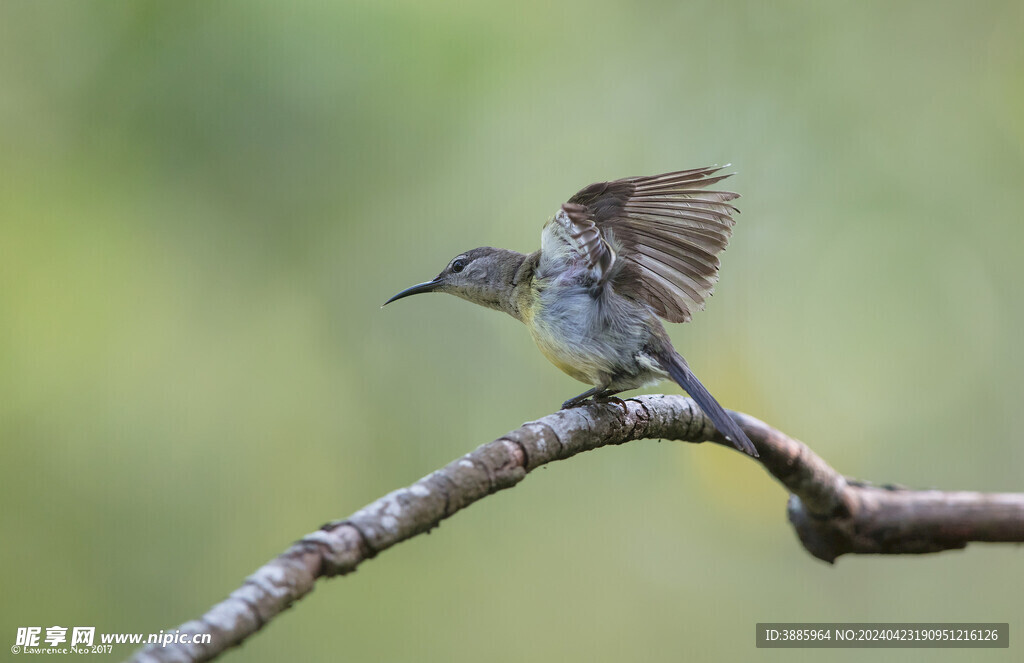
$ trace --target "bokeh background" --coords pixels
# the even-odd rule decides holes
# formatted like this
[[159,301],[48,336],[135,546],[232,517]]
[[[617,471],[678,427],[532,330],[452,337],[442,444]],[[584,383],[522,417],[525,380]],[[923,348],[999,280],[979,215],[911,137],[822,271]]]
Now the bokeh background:
[[[113,632],[157,632],[200,614],[292,541],[533,418],[585,388],[548,365],[517,322],[450,297],[424,295],[381,310],[380,302],[407,285],[431,278],[457,253],[480,244],[534,250],[542,224],[570,194],[593,181],[732,161],[742,210],[716,296],[691,325],[671,327],[672,338],[717,398],[804,440],[843,473],[875,481],[951,489],[1024,491],[1024,410],[1019,403],[1024,371],[1024,5],[1020,2],[519,2],[4,2],[0,10],[0,566],[3,570],[0,633],[13,644],[17,626],[88,625]],[[1013,647],[985,654],[988,661],[1020,660],[1024,623],[1022,549],[978,544],[965,551],[917,558],[843,558],[830,567],[804,553],[785,520],[785,493],[755,465],[729,450],[650,441],[608,449],[556,464],[368,563],[351,577],[330,581],[225,660],[537,661],[821,660],[821,651],[753,651],[755,621],[1010,621]],[[828,660],[963,660],[965,652],[829,651]]]

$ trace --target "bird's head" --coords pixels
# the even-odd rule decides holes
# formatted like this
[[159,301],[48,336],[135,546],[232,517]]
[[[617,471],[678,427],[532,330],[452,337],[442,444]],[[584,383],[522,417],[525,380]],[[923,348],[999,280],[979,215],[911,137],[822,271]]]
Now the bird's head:
[[481,247],[460,254],[454,257],[440,274],[432,280],[412,286],[398,293],[386,301],[385,305],[411,295],[429,292],[446,292],[480,305],[499,310],[507,310],[510,292],[514,289],[514,278],[525,256],[514,251],[489,247]]

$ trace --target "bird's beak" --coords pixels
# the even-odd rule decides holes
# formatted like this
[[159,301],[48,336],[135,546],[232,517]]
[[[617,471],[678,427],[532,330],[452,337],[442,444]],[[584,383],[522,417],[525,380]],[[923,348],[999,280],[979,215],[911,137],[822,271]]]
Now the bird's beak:
[[442,279],[434,279],[434,280],[418,284],[408,288],[396,294],[384,303],[385,305],[408,296],[429,292],[436,290],[442,283]]

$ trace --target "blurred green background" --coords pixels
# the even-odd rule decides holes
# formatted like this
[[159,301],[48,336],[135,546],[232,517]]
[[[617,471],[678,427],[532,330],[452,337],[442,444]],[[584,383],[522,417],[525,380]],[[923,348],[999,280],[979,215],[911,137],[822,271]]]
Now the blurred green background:
[[[542,223],[576,190],[593,181],[732,161],[742,210],[715,299],[690,325],[671,327],[673,339],[717,398],[806,441],[843,473],[871,480],[950,489],[1024,491],[1021,329],[1024,325],[1024,6],[1021,2],[523,3],[409,2],[5,2],[0,7],[0,500],[1,633],[13,644],[17,626],[94,625],[102,632],[158,631],[199,615],[290,542],[540,415],[585,388],[547,363],[517,322],[450,297],[421,296],[381,311],[380,303],[403,287],[433,277],[455,254],[478,245],[536,249]],[[1010,621],[1013,647],[985,654],[987,660],[1020,660],[1024,613],[1020,547],[974,545],[964,552],[912,558],[846,557],[831,568],[805,554],[785,520],[785,493],[754,464],[724,449],[648,441],[605,450],[552,466],[363,566],[354,576],[328,582],[225,660],[497,661],[821,660],[822,651],[753,651],[756,621]],[[828,660],[907,660],[906,651],[829,651]],[[956,650],[915,653],[932,661],[964,660]]]

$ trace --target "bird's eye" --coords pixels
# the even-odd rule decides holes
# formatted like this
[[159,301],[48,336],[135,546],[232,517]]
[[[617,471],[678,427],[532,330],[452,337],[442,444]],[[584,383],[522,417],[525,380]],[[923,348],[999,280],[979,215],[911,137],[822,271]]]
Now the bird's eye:
[[452,263],[451,270],[452,272],[457,273],[462,272],[465,266],[465,261],[461,259],[457,259]]

